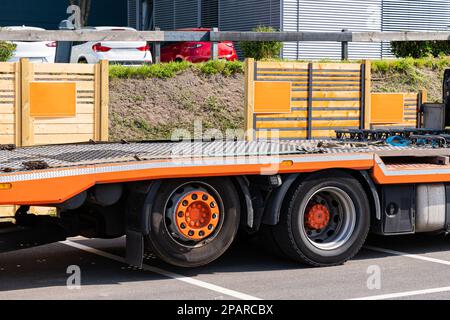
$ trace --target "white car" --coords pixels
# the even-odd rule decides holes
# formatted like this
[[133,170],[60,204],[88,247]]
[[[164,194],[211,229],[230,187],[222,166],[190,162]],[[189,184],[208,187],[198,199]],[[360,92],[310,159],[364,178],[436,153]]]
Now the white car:
[[[7,61],[12,62],[16,62],[23,58],[28,58],[30,62],[36,62],[53,63],[55,59],[56,47],[56,42],[52,41],[12,41],[16,46],[15,50],[12,57]],[[26,26],[9,26],[2,29],[11,30],[46,30],[41,28]]]
[[[111,64],[134,65],[138,65],[146,63],[152,63],[152,57],[148,43],[144,41],[104,41],[100,42],[77,42],[73,43],[71,58],[71,63],[88,63],[90,64],[97,63],[101,60],[108,60]],[[100,31],[111,30],[116,32],[125,31],[136,31],[135,29],[127,27],[90,27],[83,30],[102,30]]]

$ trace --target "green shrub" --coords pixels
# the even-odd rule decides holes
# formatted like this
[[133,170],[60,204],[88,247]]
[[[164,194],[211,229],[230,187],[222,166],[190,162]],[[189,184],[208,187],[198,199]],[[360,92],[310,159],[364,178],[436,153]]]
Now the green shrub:
[[238,61],[230,61],[232,62],[227,62],[225,66],[225,70],[229,70],[227,71],[232,75],[236,74],[240,74],[244,73],[244,65],[242,62]]
[[12,56],[16,47],[16,45],[15,44],[3,41],[0,41],[0,61],[4,62],[5,61],[9,60]]
[[221,74],[225,76],[228,76],[240,73],[243,73],[243,63],[238,61],[229,62],[222,60],[213,60],[197,65],[197,67],[202,74],[208,75]]
[[138,66],[134,67],[118,65],[110,65],[110,77],[113,78],[172,78],[177,74],[190,68],[192,66],[187,62],[172,62],[168,63],[156,64]]
[[[253,58],[257,60],[279,58],[281,50],[283,46],[282,42],[272,41],[244,41],[240,42],[240,46],[246,58]],[[259,26],[251,31],[260,32],[273,32],[277,31],[274,28],[266,26]]]
[[225,67],[225,62],[220,60],[216,60],[214,61],[212,60],[205,63],[200,64],[198,65],[198,69],[203,73],[207,75],[211,75],[221,73],[224,71]]
[[391,66],[390,61],[388,60],[375,60],[377,61],[372,61],[371,68],[372,66],[372,72],[377,72],[386,73],[390,70]]
[[411,57],[404,58],[391,60],[376,60],[372,61],[372,71],[381,73],[396,72],[400,72],[404,74],[414,74],[419,70],[424,68],[432,70],[442,70],[450,66],[450,57],[440,56],[436,58],[432,57],[419,58],[415,59]]
[[207,75],[220,74],[227,76],[242,73],[244,72],[243,63],[238,61],[229,62],[222,60],[215,61],[209,61],[204,63],[194,64],[187,62],[175,62],[147,65],[133,67],[118,65],[110,65],[110,78],[135,78],[139,79],[154,78],[160,78],[164,79],[171,78],[182,72],[190,69],[197,70],[201,73]]
[[420,58],[430,56],[437,57],[441,55],[450,55],[450,41],[393,41],[391,44],[392,52],[396,57],[401,58],[411,57],[414,58]]

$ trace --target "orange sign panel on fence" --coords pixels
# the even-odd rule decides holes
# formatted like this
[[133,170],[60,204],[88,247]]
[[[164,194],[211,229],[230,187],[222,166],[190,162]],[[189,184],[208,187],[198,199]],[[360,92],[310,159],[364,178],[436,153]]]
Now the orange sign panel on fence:
[[254,113],[291,113],[291,82],[260,81],[256,81],[254,84]]
[[401,93],[371,93],[371,123],[376,124],[402,123],[404,119],[404,95]]
[[76,117],[76,99],[77,91],[75,82],[30,82],[30,115],[33,117]]

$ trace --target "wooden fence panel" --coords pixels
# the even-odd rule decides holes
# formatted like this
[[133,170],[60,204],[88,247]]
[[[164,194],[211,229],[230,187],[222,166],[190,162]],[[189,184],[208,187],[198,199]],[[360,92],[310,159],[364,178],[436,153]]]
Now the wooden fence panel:
[[405,128],[412,127],[414,128],[419,126],[418,121],[418,111],[422,103],[426,102],[427,98],[427,94],[426,90],[422,90],[418,93],[412,92],[397,93],[403,95],[403,118],[401,122],[396,122],[381,124],[377,124],[373,123],[371,126],[372,129],[383,128]]
[[16,127],[17,119],[16,119],[19,93],[17,92],[18,86],[18,72],[17,64],[13,63],[0,63],[0,144],[13,144],[17,143],[16,138]]
[[[335,129],[346,129],[390,127],[417,127],[417,111],[419,107],[426,99],[426,92],[416,93],[401,93],[404,98],[403,117],[400,122],[383,124],[372,122],[371,68],[370,61],[366,60],[361,63],[314,63],[292,62],[256,62],[252,59],[246,59],[245,103],[246,107],[245,122],[247,133],[247,140],[272,138],[283,139],[311,139],[335,137]],[[280,88],[279,82],[290,83],[291,92],[285,93]],[[272,103],[278,99],[270,95],[270,91],[275,92],[283,103]],[[284,103],[288,93],[290,96],[290,112]],[[273,106],[268,105],[258,106],[265,100],[270,101]],[[257,87],[263,87],[264,91],[259,92]],[[258,84],[265,81],[264,87]],[[378,105],[374,110],[380,109]]]
[[[0,65],[0,144],[20,144],[19,137],[17,133],[20,129],[20,112],[18,109],[20,105],[19,101],[20,97],[20,86],[19,67],[18,63],[11,63],[1,62]],[[0,206],[0,217],[8,217],[13,215],[15,207],[10,206]]]
[[29,128],[34,131],[28,135],[33,139],[24,141],[25,145],[40,144],[65,143],[86,141],[93,140],[108,140],[108,116],[107,111],[108,91],[103,83],[108,81],[107,63],[103,62],[97,65],[61,64],[31,64],[23,61],[22,70],[32,69],[28,72],[31,74],[24,85],[27,86],[31,81],[38,82],[75,82],[77,90],[76,97],[76,117],[42,117],[31,119],[25,118],[24,121],[33,123]]
[[[108,64],[105,60],[96,65],[82,64],[56,64],[32,63],[24,59],[16,63],[0,63],[0,144],[14,144],[21,146],[63,143],[83,142],[91,140],[108,141],[108,122],[109,82]],[[32,117],[30,113],[30,86],[32,82],[60,83],[74,82],[76,86],[76,111],[74,116]],[[12,216],[14,212],[13,207],[0,207],[0,216]]]
[[255,84],[262,81],[273,84],[274,88],[278,82],[287,82],[291,84],[291,112],[278,113],[279,106],[274,105],[273,112],[258,113],[254,112],[255,95],[259,92],[247,92],[246,97],[246,104],[247,108],[246,119],[247,130],[251,129],[255,130],[248,139],[260,139],[277,136],[282,139],[328,138],[334,135],[334,129],[366,127],[365,113],[361,111],[366,99],[365,80],[365,64],[348,63],[344,64],[334,63],[269,62],[259,62],[249,59],[246,63],[246,70],[250,70],[251,74],[247,72],[246,83],[246,90],[254,90]]

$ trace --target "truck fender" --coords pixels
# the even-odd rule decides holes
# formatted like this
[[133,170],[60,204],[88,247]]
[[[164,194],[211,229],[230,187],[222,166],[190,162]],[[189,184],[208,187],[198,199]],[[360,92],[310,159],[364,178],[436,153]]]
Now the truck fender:
[[373,208],[375,212],[375,216],[377,220],[381,220],[381,208],[379,195],[376,187],[374,183],[367,172],[365,171],[360,171],[361,176],[364,178],[364,182],[366,183],[366,187],[370,190],[370,194],[367,195],[372,197],[369,199],[373,204]]
[[243,177],[239,176],[238,176],[234,179],[237,185],[241,192],[240,195],[242,210],[242,212],[247,212],[246,223],[249,228],[253,228],[254,222],[254,210],[251,196],[249,187],[249,183],[248,180]]
[[[283,203],[285,197],[289,189],[292,185],[298,178],[301,174],[291,174],[284,180],[282,185],[271,195],[267,203],[267,205],[264,211],[263,219],[263,223],[269,225],[274,225],[278,224],[281,211],[281,207]],[[377,220],[381,220],[381,210],[380,201],[377,189],[375,185],[369,175],[366,171],[358,171],[358,176],[360,181],[367,190],[370,202],[373,206],[374,213]]]
[[279,221],[281,210],[282,205],[285,197],[288,191],[292,185],[297,179],[301,174],[290,174],[284,179],[282,184],[279,188],[274,191],[270,197],[264,210],[263,219],[262,223],[269,225],[277,225]]

